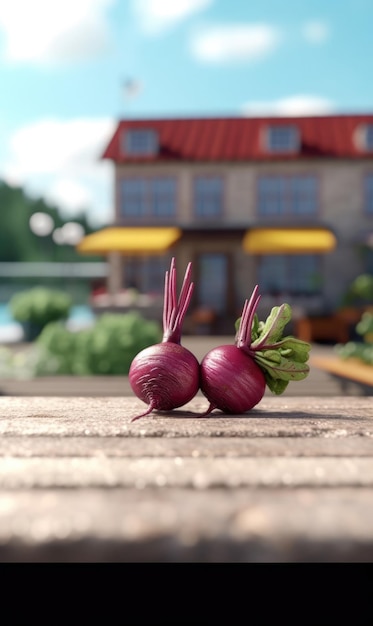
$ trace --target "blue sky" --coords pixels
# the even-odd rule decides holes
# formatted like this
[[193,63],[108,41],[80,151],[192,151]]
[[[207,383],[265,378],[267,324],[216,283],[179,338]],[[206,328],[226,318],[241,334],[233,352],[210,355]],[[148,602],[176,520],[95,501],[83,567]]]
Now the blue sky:
[[[113,165],[99,158],[119,118],[129,116],[134,117],[206,115],[307,114],[373,112],[372,60],[373,56],[373,0],[270,0],[255,3],[249,0],[55,0],[0,0],[0,177],[11,184],[22,184],[31,195],[40,195],[57,205],[68,218],[85,209],[93,224],[99,226],[113,218]],[[124,88],[132,80],[132,91]]]

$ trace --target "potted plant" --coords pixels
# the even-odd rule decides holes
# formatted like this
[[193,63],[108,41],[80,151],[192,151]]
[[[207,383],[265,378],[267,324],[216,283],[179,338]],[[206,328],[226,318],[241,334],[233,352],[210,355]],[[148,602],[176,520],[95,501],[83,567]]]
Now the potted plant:
[[57,290],[44,287],[36,287],[29,290],[17,293],[12,297],[9,303],[10,310],[14,320],[19,322],[22,326],[24,331],[24,337],[26,341],[32,341],[38,336],[45,326],[51,322],[67,319],[69,315],[72,305],[72,299],[67,293]]
[[352,282],[346,292],[344,298],[344,304],[348,306],[366,307],[373,303],[373,275],[366,273],[358,276]]
[[343,319],[348,325],[351,339],[357,339],[356,326],[364,312],[373,310],[373,275],[366,273],[358,276],[352,281],[345,293],[340,307],[337,311],[337,315],[339,319]]

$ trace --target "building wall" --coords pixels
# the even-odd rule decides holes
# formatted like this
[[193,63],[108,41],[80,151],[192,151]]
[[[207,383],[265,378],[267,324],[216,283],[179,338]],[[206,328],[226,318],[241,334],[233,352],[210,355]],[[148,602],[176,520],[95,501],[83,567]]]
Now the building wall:
[[[146,164],[126,166],[122,165],[117,166],[115,176],[116,196],[115,222],[122,223],[119,216],[119,183],[122,177],[168,175],[177,177],[178,188],[176,225],[199,227],[193,216],[193,178],[196,174],[221,175],[225,181],[224,213],[220,223],[232,227],[237,226],[248,227],[258,222],[256,185],[257,177],[262,174],[315,174],[319,179],[319,212],[317,219],[323,224],[332,228],[338,240],[337,249],[321,257],[320,266],[325,281],[321,301],[314,303],[315,308],[331,309],[340,304],[343,294],[351,281],[364,270],[363,262],[356,243],[363,232],[373,227],[373,217],[368,217],[364,212],[364,187],[363,182],[365,173],[373,172],[373,163],[365,161],[314,160],[304,161],[198,164],[194,163]],[[234,264],[233,287],[234,308],[248,296],[256,280],[257,258],[245,254],[237,243],[225,241],[223,232],[214,241],[210,239],[194,244],[191,239],[178,247],[175,253],[183,267],[198,251],[223,249],[230,254]],[[294,218],[291,225],[297,225]]]

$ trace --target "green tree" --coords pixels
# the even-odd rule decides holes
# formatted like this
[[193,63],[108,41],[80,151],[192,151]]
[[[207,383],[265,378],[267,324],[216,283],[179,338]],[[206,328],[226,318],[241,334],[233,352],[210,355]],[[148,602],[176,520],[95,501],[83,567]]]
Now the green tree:
[[[49,205],[43,198],[30,198],[21,187],[12,187],[0,180],[0,262],[73,261],[86,261],[96,259],[98,257],[89,257],[81,255],[76,251],[74,246],[62,245],[56,245],[51,234],[44,237],[37,236],[30,229],[29,222],[31,215],[36,212],[46,213],[52,217],[55,228],[63,226],[66,221],[61,216],[57,207]],[[93,231],[85,215],[81,214],[80,216],[74,217],[74,221],[82,225],[87,235]]]

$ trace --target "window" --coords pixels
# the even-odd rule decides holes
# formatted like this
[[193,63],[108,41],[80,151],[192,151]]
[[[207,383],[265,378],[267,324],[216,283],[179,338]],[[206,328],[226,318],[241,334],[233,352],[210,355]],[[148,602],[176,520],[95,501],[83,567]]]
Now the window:
[[319,258],[315,255],[268,255],[260,258],[258,272],[258,282],[261,286],[262,292],[267,294],[282,293],[297,295],[311,295],[319,292],[320,286],[318,278],[319,274]]
[[372,174],[365,176],[365,199],[364,203],[365,213],[369,215],[373,216],[373,174]]
[[199,255],[198,269],[199,277],[197,287],[198,299],[199,305],[211,308],[218,313],[224,313],[227,305],[228,269],[228,259],[226,255],[222,253],[204,253]]
[[123,180],[121,184],[121,215],[128,217],[141,217],[145,215],[147,211],[147,196],[146,181],[140,179],[136,180]]
[[150,217],[154,218],[165,219],[172,217],[176,214],[176,179],[169,177],[161,178],[149,178],[123,179],[120,184],[120,214],[122,217],[138,219]]
[[141,293],[146,294],[163,295],[164,287],[164,279],[166,270],[168,270],[170,265],[170,255],[158,256],[145,258],[131,257],[126,259],[125,272],[125,282],[127,287],[133,286]]
[[158,140],[157,133],[151,129],[131,129],[124,132],[123,152],[128,155],[133,156],[145,156],[154,155],[158,150]]
[[285,153],[297,151],[299,148],[299,133],[297,128],[293,126],[285,126],[279,125],[266,128],[266,134],[265,149],[271,152],[278,152]]
[[365,251],[364,258],[364,263],[365,269],[364,271],[369,274],[373,275],[373,249],[369,248],[368,247]]
[[176,202],[176,181],[171,178],[163,178],[161,179],[153,179],[150,183],[150,187],[152,210],[153,215],[166,217],[174,215]]
[[257,186],[258,194],[258,214],[262,217],[291,216],[315,216],[318,208],[318,188],[316,176],[306,175],[300,175],[298,176],[263,176],[259,177]]
[[367,125],[366,128],[365,133],[365,137],[366,149],[369,151],[373,151],[373,125]]
[[199,176],[194,179],[194,210],[196,217],[203,218],[214,218],[222,215],[223,203],[223,182],[221,177],[214,176],[206,177]]
[[355,131],[354,137],[355,145],[359,150],[369,152],[373,152],[373,124],[364,124],[357,127]]

